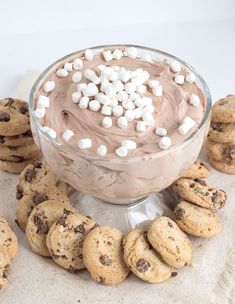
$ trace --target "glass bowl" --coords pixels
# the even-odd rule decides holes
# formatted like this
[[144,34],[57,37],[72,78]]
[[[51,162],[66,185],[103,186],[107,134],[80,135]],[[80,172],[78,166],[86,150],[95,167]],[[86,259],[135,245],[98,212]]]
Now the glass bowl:
[[[204,117],[196,130],[181,143],[173,146],[166,150],[145,155],[125,158],[109,157],[101,157],[83,150],[73,149],[64,143],[50,137],[46,133],[34,114],[36,100],[35,99],[36,93],[41,86],[46,76],[50,71],[55,70],[66,60],[72,60],[76,58],[78,54],[86,50],[83,50],[70,54],[60,59],[48,67],[39,77],[35,83],[31,91],[29,105],[31,124],[33,135],[43,154],[46,161],[52,169],[59,177],[81,193],[85,193],[102,201],[114,204],[128,205],[152,193],[159,192],[165,189],[181,176],[182,172],[192,164],[197,158],[203,144],[204,139],[208,131],[210,121],[211,103],[211,98],[209,90],[206,83],[198,73],[187,63],[176,57],[156,49],[139,46],[133,46],[137,48],[139,54],[147,51],[154,60],[170,60],[174,59],[180,62],[188,72],[193,72],[196,76],[196,84],[204,93],[206,101]],[[107,45],[90,48],[96,52],[108,47],[115,47],[115,45]],[[116,47],[129,47],[134,45],[116,45]]]

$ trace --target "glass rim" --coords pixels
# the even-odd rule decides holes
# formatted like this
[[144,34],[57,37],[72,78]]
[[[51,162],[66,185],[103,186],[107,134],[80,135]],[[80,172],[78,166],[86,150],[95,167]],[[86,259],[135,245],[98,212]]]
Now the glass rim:
[[[130,47],[135,47],[144,50],[154,52],[158,54],[180,62],[181,64],[195,74],[197,78],[200,82],[203,88],[203,92],[206,98],[206,106],[203,118],[197,128],[186,138],[180,143],[176,144],[165,150],[158,151],[151,153],[145,154],[138,156],[132,156],[128,158],[119,158],[115,156],[108,156],[102,157],[93,153],[86,153],[87,151],[80,150],[76,151],[83,156],[89,157],[96,158],[103,161],[112,161],[124,163],[128,161],[129,162],[134,162],[141,159],[146,158],[151,158],[163,155],[184,146],[191,139],[196,135],[206,122],[211,110],[212,105],[212,101],[210,92],[209,88],[207,84],[201,75],[189,64],[183,60],[175,56],[163,51],[154,48],[131,44],[108,44],[106,45],[101,45],[89,47],[89,49],[93,50],[102,49],[110,47],[114,48],[115,47],[123,48]],[[31,89],[29,97],[29,109],[30,117],[36,127],[37,131],[41,132],[51,143],[59,147],[65,146],[68,151],[71,150],[74,154],[74,148],[59,142],[55,139],[51,138],[48,133],[44,131],[43,126],[39,122],[35,115],[34,110],[34,94],[40,82],[43,78],[54,66],[67,59],[83,52],[88,48],[86,48],[68,54],[58,59],[51,64],[45,69],[43,70],[34,83]]]

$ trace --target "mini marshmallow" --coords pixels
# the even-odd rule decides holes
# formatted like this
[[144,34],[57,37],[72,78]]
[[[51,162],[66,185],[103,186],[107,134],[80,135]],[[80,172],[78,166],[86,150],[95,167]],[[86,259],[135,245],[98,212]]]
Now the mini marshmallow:
[[39,109],[49,107],[49,105],[50,101],[48,97],[43,95],[40,95],[38,99],[38,101],[37,108],[41,108]]
[[148,105],[143,108],[143,112],[148,112],[152,114],[154,111],[155,113],[155,109],[153,105]]
[[120,80],[125,83],[129,81],[131,77],[131,73],[130,72],[126,70],[120,69],[120,71],[118,71],[118,75],[119,79]]
[[45,115],[45,108],[37,108],[34,113],[35,113],[35,116],[40,119],[41,117],[42,119]]
[[122,102],[123,101],[127,99],[128,99],[128,93],[127,95],[126,91],[120,91],[116,94],[118,95],[116,96],[118,101]]
[[68,129],[63,133],[62,137],[64,140],[69,141],[72,137],[74,134],[74,132],[72,130]]
[[145,106],[152,105],[152,98],[148,97],[143,97],[142,99],[145,105]]
[[114,98],[115,97],[117,92],[115,87],[114,87],[111,85],[110,85],[106,87],[104,91],[106,95],[107,96],[111,98]]
[[171,145],[171,139],[169,137],[165,136],[161,138],[159,142],[159,147],[164,150],[169,148]]
[[54,90],[55,86],[55,82],[53,81],[48,81],[44,84],[43,88],[45,92],[50,92]]
[[62,78],[68,76],[68,71],[63,68],[58,70],[57,70],[56,74],[57,76]]
[[128,154],[128,149],[124,147],[120,147],[116,149],[115,152],[117,156],[122,157],[126,157]]
[[85,83],[79,83],[77,86],[77,91],[80,92],[85,88],[87,87],[87,84]]
[[110,104],[110,98],[104,94],[102,93],[98,93],[95,97],[95,99],[99,101],[100,103],[101,104],[106,105]]
[[140,119],[138,118],[142,117],[143,113],[143,109],[139,108],[137,108],[132,111],[134,111],[135,119]]
[[117,49],[116,48],[113,52],[113,58],[117,60],[118,60],[123,56],[123,52],[121,50]]
[[188,133],[190,129],[191,129],[195,126],[196,122],[189,117],[187,117],[189,116],[185,117],[181,125],[179,126],[178,131],[181,135],[184,135]]
[[90,138],[87,138],[79,140],[78,145],[80,149],[87,149],[91,148],[92,144],[92,142]]
[[112,98],[111,100],[110,98],[109,106],[113,108],[117,106],[118,104],[118,100],[116,98]]
[[133,121],[135,118],[135,113],[132,109],[128,109],[125,113],[124,115],[127,119],[127,121]]
[[113,56],[110,50],[105,51],[103,52],[103,56],[106,62],[108,62],[112,60],[113,58]]
[[155,133],[156,135],[161,136],[162,136],[162,137],[167,135],[167,130],[164,128],[158,127],[157,129],[156,127]]
[[55,139],[57,135],[55,130],[52,129],[46,126],[44,126],[43,129],[52,139]]
[[161,85],[153,87],[152,91],[153,95],[158,97],[162,96],[163,93],[162,86]]
[[93,56],[93,51],[90,49],[86,49],[85,52],[85,59],[89,61],[91,61],[92,60],[94,55]]
[[134,93],[136,90],[136,85],[131,82],[127,83],[125,85],[125,91],[129,94]]
[[64,65],[64,69],[68,71],[69,72],[73,71],[73,63],[65,63]]
[[136,89],[137,93],[142,94],[144,94],[145,93],[147,89],[145,85],[139,85],[139,87],[138,85]]
[[89,102],[89,98],[86,96],[82,97],[81,97],[79,104],[79,107],[82,109],[87,109]]
[[153,89],[155,87],[159,86],[160,84],[158,80],[149,80],[148,83],[149,87]]
[[107,147],[104,145],[100,145],[97,150],[97,154],[100,156],[105,156],[107,153]]
[[191,94],[190,99],[190,104],[194,106],[195,107],[199,107],[200,103],[200,97],[199,99],[198,95],[195,94]]
[[102,124],[104,128],[110,128],[112,125],[112,121],[111,117],[104,117],[102,121]]
[[138,121],[136,127],[136,131],[140,133],[141,133],[145,132],[146,128],[146,123],[143,121]]
[[78,71],[79,72],[75,72],[72,77],[72,81],[76,83],[80,82],[82,78],[82,73]]
[[118,71],[120,70],[120,66],[116,65],[114,66],[112,66],[113,71],[117,72]]
[[119,105],[115,106],[113,108],[113,114],[115,117],[119,117],[122,116],[123,112],[123,107]]
[[122,82],[119,80],[113,82],[113,87],[117,90],[115,91],[120,92],[124,90],[124,86]]
[[134,47],[128,47],[130,48],[126,48],[124,54],[130,58],[135,59],[137,56],[137,49]]
[[111,67],[107,66],[106,66],[104,70],[102,71],[102,75],[103,75],[107,77],[111,75],[113,71],[113,69]]
[[134,101],[135,106],[139,108],[142,108],[146,105],[144,100],[142,99],[144,98],[138,98],[138,99]]
[[94,112],[95,112],[99,111],[101,106],[99,102],[96,100],[91,100],[89,103],[89,109]]
[[184,84],[185,76],[183,75],[176,75],[175,78],[175,82],[180,85],[183,85]]
[[106,79],[101,82],[100,90],[103,92],[105,92],[105,89],[108,87],[113,85]]
[[134,101],[140,98],[140,95],[137,93],[135,92],[130,94],[130,99]]
[[97,68],[101,73],[106,67],[106,66],[102,64],[101,64],[97,66]]
[[128,124],[128,121],[126,117],[124,116],[122,116],[118,118],[117,123],[119,127],[120,128],[124,129],[127,128]]
[[108,76],[108,79],[111,81],[117,81],[118,79],[118,73],[114,71],[111,73],[112,74]]
[[84,96],[89,96],[87,97],[94,96],[97,94],[98,94],[99,91],[97,87],[94,83],[89,83],[86,88],[82,89],[82,92]]
[[112,107],[108,106],[109,105],[104,105],[101,110],[101,114],[103,115],[110,116],[112,115]]
[[182,71],[181,70],[181,65],[178,61],[174,60],[172,62],[171,60],[170,67],[171,71],[175,72],[174,73]]
[[93,78],[92,76],[90,80],[95,84],[100,84],[101,82],[100,78],[98,76],[94,75]]
[[125,100],[122,102],[122,104],[123,108],[127,110],[132,109],[132,111],[135,107],[134,103],[129,99]]
[[152,114],[148,112],[144,112],[142,116],[143,121],[145,122],[147,126],[153,126],[155,122],[155,120]]
[[81,97],[81,92],[77,92],[79,91],[75,92],[72,94],[72,99],[73,103],[79,103],[79,101]]
[[137,148],[137,146],[136,142],[135,142],[131,140],[123,140],[122,143],[122,147],[124,147],[128,149],[128,150],[132,150]]
[[97,75],[96,74],[92,69],[87,69],[84,71],[84,75],[87,79],[92,81],[92,78]]
[[143,80],[143,82],[147,81],[148,80],[150,76],[148,72],[147,71],[143,71],[141,75],[141,76]]
[[142,58],[143,60],[148,62],[152,62],[152,58],[150,54],[146,53],[145,53]]
[[82,59],[78,58],[74,60],[73,63],[73,68],[76,70],[81,70],[83,66],[83,62]]
[[188,83],[192,83],[196,81],[196,77],[195,74],[191,73],[190,73],[186,75],[186,80]]

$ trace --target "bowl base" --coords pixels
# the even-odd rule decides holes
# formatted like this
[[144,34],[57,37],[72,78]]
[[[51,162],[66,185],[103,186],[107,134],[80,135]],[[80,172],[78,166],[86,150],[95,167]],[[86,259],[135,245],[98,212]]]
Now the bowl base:
[[70,195],[70,200],[72,204],[79,212],[92,218],[99,224],[115,227],[124,233],[136,228],[141,229],[146,229],[150,222],[159,216],[166,215],[171,215],[173,209],[177,202],[177,199],[169,189],[167,189],[159,193],[154,193],[142,198],[128,204],[117,204],[105,202],[97,198],[87,194],[81,193],[75,190]]

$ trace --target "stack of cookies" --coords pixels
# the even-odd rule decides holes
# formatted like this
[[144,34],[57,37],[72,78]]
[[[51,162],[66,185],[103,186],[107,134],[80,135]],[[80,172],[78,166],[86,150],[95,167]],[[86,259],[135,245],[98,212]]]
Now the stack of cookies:
[[210,128],[208,136],[206,143],[206,148],[208,155],[209,160],[212,166],[222,172],[231,174],[235,174],[235,95],[228,95],[227,97],[220,100],[216,102],[212,109],[212,119]]
[[10,272],[10,264],[12,260],[14,260],[18,252],[18,241],[16,236],[12,230],[11,229],[7,221],[4,217],[0,215],[0,290],[4,288],[7,284]]
[[7,98],[0,101],[0,170],[7,171],[11,173],[19,173],[29,164],[33,163],[41,157],[40,153],[33,139],[30,127],[30,124],[28,108],[28,104],[24,101],[17,99]]

